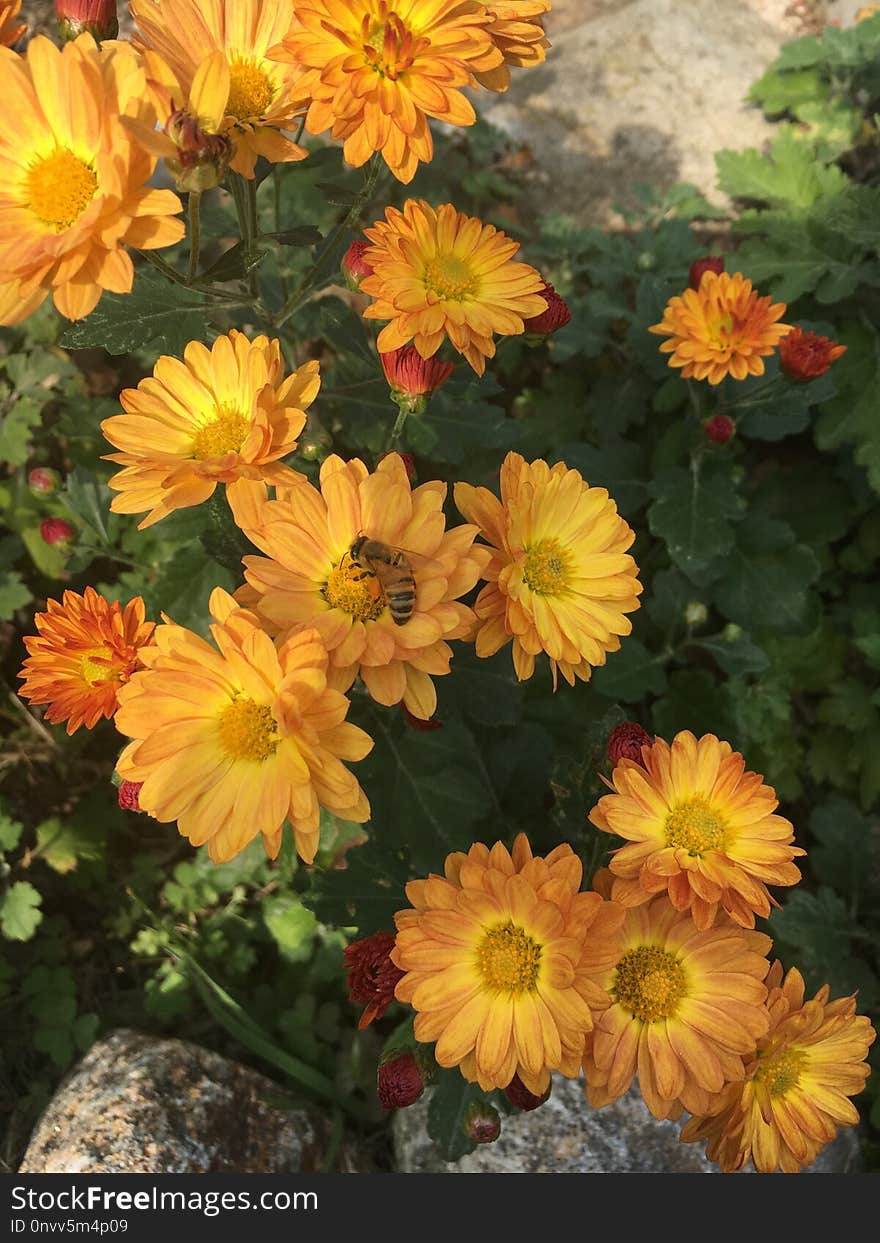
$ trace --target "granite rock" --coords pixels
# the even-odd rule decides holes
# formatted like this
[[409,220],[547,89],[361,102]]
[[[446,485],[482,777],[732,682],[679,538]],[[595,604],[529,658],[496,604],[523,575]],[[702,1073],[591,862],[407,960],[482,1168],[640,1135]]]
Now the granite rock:
[[744,101],[751,85],[777,55],[788,34],[741,0],[631,0],[611,7],[587,5],[582,23],[555,28],[552,10],[545,22],[552,45],[544,65],[516,72],[509,91],[501,96],[481,92],[473,100],[484,116],[508,134],[514,144],[532,153],[529,196],[538,210],[550,201],[584,225],[620,225],[618,209],[638,205],[637,185],[647,183],[661,190],[677,182],[692,182],[718,205],[727,201],[716,188],[715,152],[723,148],[760,147],[774,132],[759,110]]
[[[585,1101],[582,1082],[555,1075],[550,1099],[536,1111],[504,1117],[500,1139],[477,1149],[455,1165],[441,1161],[426,1129],[429,1092],[412,1107],[398,1110],[393,1121],[395,1168],[402,1173],[719,1173],[718,1167],[706,1160],[702,1144],[682,1144],[679,1139],[680,1124],[653,1119],[635,1088],[602,1110],[592,1110]],[[857,1137],[851,1127],[840,1132],[805,1173],[857,1173],[860,1165]]]
[[322,1117],[301,1106],[291,1107],[278,1085],[253,1070],[189,1042],[154,1037],[121,1028],[95,1044],[66,1077],[36,1125],[19,1171],[25,1173],[287,1173],[315,1170],[320,1164],[324,1129]]

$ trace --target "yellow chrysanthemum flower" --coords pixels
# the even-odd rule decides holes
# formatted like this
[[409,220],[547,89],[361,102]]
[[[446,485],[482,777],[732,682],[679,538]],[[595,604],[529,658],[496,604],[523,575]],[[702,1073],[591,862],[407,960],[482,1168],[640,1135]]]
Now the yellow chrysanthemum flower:
[[656,893],[666,891],[676,910],[689,911],[699,929],[711,927],[720,907],[744,928],[754,928],[756,914],[768,917],[771,905],[778,906],[767,890],[767,884],[791,886],[802,876],[792,860],[806,852],[793,844],[794,830],[789,820],[774,814],[779,802],[761,775],[745,770],[744,757],[711,733],[697,740],[689,730],[676,734],[671,746],[662,739],[642,748],[642,761],[621,758],[612,772],[613,793],[602,797],[588,817],[601,830],[626,838],[628,843],[615,852],[609,868],[615,876],[614,898],[628,907],[646,902]]
[[533,857],[527,838],[520,833],[511,852],[499,841],[490,850],[481,843],[446,857],[445,878],[434,874],[406,885],[406,895],[414,908],[395,915],[398,931],[391,960],[406,973],[394,989],[396,998],[417,1010],[413,1031],[420,1042],[436,1041],[435,1058],[442,1067],[460,1066],[465,1078],[487,1090],[506,1087],[517,1074],[528,1091],[540,1097],[547,1090],[553,1069],[576,1078],[586,1036],[611,998],[599,983],[617,960],[623,909],[593,893],[579,893],[583,866],[568,845],[560,845],[545,858]]
[[506,91],[511,83],[510,67],[529,67],[543,63],[550,43],[545,34],[541,18],[543,14],[551,10],[550,0],[489,0],[485,7],[491,19],[488,33],[504,58],[503,64],[489,71],[476,73],[477,81],[486,88],[498,92]]
[[426,202],[409,199],[401,210],[387,207],[385,220],[364,231],[371,244],[362,257],[373,271],[360,282],[359,290],[375,299],[363,313],[366,319],[389,320],[376,341],[380,352],[389,352],[413,341],[421,357],[432,358],[446,337],[481,376],[487,359],[495,355],[493,334],[514,335],[524,332],[523,320],[543,313],[548,305],[539,292],[546,284],[537,269],[512,259],[520,246],[498,230],[445,204],[435,209]]
[[476,639],[476,654],[488,657],[512,640],[514,668],[520,681],[533,676],[535,655],[543,651],[549,655],[555,689],[557,669],[571,686],[576,678],[587,681],[593,667],[604,665],[607,653],[619,650],[620,636],[629,634],[632,627],[625,614],[638,609],[641,590],[635,561],[625,552],[636,538],[604,488],[590,487],[578,472],[559,463],[551,468],[541,459],[528,464],[519,454],[509,452],[500,471],[501,500],[488,490],[457,482],[454,501],[467,520],[478,525],[492,548],[492,558],[484,575],[488,582],[476,600],[475,611],[481,623]]
[[758,1042],[756,1052],[745,1059],[745,1079],[726,1088],[711,1116],[693,1116],[684,1127],[680,1137],[685,1143],[708,1139],[707,1156],[727,1172],[739,1170],[751,1159],[756,1171],[795,1173],[815,1160],[821,1149],[835,1137],[838,1128],[856,1124],[860,1118],[849,1098],[861,1092],[870,1070],[865,1058],[877,1035],[867,1017],[855,1013],[855,995],[829,1002],[829,985],[822,987],[811,1001],[804,1001],[804,980],[795,968],[783,977],[782,963],[776,962],[768,974],[770,1029]]
[[183,223],[172,217],[182,209],[175,193],[151,188],[147,184],[156,160],[133,142],[122,117],[136,117],[148,126],[155,121],[138,57],[128,44],[109,41],[100,46],[86,33],[60,50],[42,35],[31,40],[22,56],[0,47],[0,215],[4,221],[0,246],[0,324],[16,324],[32,313],[51,292],[58,310],[70,320],[88,315],[106,290],[127,294],[132,288],[133,264],[124,246],[148,250],[174,244],[184,235]]
[[285,819],[291,821],[300,858],[311,863],[317,850],[321,806],[345,820],[363,823],[369,818],[369,804],[353,774],[341,762],[362,759],[373,746],[368,734],[345,720],[349,705],[345,696],[327,686],[327,654],[316,630],[303,630],[276,647],[251,613],[237,607],[232,597],[218,587],[209,599],[215,647],[195,634],[168,621],[156,628],[152,644],[141,652],[144,666],[120,693],[115,726],[134,740],[121,753],[116,769],[124,780],[144,783],[138,794],[140,809],[162,822],[177,821],[179,832],[195,846],[206,844],[214,862],[229,861],[260,833],[270,858],[278,856]]
[[153,0],[131,0],[131,13],[137,24],[134,46],[157,51],[168,65],[184,90],[189,91],[200,65],[215,52],[222,51],[228,62],[230,82],[225,106],[226,130],[236,146],[230,168],[247,178],[253,178],[256,161],[260,155],[275,163],[302,160],[308,153],[281,132],[296,127],[307,102],[298,86],[299,69],[282,65],[268,58],[267,51],[282,38],[294,21],[294,0]]
[[[645,906],[628,910],[622,931],[621,955],[601,982],[614,1003],[598,1017],[593,1032],[587,1036],[583,1066],[588,1100],[596,1109],[622,1096],[637,1074],[640,1091],[651,1113],[658,1118],[677,1119],[684,1108],[692,1113],[705,1112],[727,1083],[743,1080],[743,1054],[751,1054],[769,1024],[766,1002],[767,953],[773,944],[769,937],[726,921],[704,931],[697,930],[687,912],[678,912],[663,894]],[[600,869],[593,883],[599,894],[609,896],[611,878],[606,869]]]
[[155,624],[145,621],[144,601],[138,596],[123,607],[117,602],[109,602],[88,585],[83,595],[67,589],[60,602],[47,600],[47,611],[34,616],[39,636],[25,636],[23,641],[29,654],[18,676],[25,680],[18,693],[33,704],[49,704],[44,717],[53,724],[67,722],[66,733],[71,734],[82,726],[91,729],[103,718],[111,718],[116,711],[118,693],[141,663],[141,651],[150,639]]
[[0,45],[10,47],[17,42],[27,29],[27,25],[16,20],[19,14],[21,6],[21,0],[0,0]]
[[[429,720],[436,708],[436,693],[431,677],[449,673],[452,639],[471,637],[475,615],[457,599],[475,585],[489,554],[473,544],[477,528],[465,525],[446,531],[443,508],[447,485],[431,481],[412,490],[402,458],[388,453],[372,474],[358,458],[347,462],[332,454],[321,466],[319,491],[301,476],[295,486],[278,488],[275,500],[268,500],[265,487],[239,486],[229,497],[238,526],[268,558],[244,557],[246,586],[237,595],[274,634],[304,625],[318,630],[330,656],[329,683],[345,692],[359,674],[373,699],[388,706],[401,701],[416,717]],[[380,562],[377,573],[368,571],[349,554],[352,544],[361,534],[403,554],[408,565],[388,579],[386,569]],[[400,580],[401,572],[413,576],[413,611],[403,625],[395,621],[385,589]]]
[[294,483],[300,476],[278,460],[293,451],[305,422],[305,410],[314,399],[320,386],[319,363],[312,360],[284,379],[279,340],[260,336],[252,341],[235,329],[217,338],[210,349],[198,341],[187,344],[182,361],[163,354],[156,363],[153,374],[119,396],[125,413],[105,419],[100,426],[109,442],[122,451],[105,457],[124,468],[110,479],[110,487],[117,492],[110,509],[118,513],[151,512],[138,526],[148,527],[179,508],[200,504],[211,497],[219,482],[233,488],[237,480],[265,480],[278,485]]
[[477,119],[473,107],[462,93],[462,87],[475,85],[475,74],[502,65],[502,55],[487,32],[490,19],[483,5],[467,0],[296,0],[296,23],[272,54],[303,69],[300,87],[310,98],[306,124],[309,133],[319,134],[330,128],[332,138],[343,140],[344,157],[351,165],[360,166],[377,150],[399,181],[410,182],[420,161],[430,162],[434,151],[428,116],[453,125],[471,125]]
[[718,385],[728,374],[737,380],[764,373],[763,358],[772,354],[792,326],[777,322],[787,309],[785,303],[772,303],[769,296],[760,297],[743,274],[707,271],[703,274],[698,290],[690,288],[668,301],[662,321],[649,327],[647,331],[670,338],[660,344],[660,352],[671,354],[667,365],[681,368],[683,378],[707,379],[711,385]]

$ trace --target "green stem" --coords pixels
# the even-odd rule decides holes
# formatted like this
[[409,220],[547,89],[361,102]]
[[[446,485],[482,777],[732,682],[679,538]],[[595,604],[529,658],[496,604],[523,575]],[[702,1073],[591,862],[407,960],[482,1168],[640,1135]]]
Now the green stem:
[[364,184],[343,220],[329,234],[316,258],[293,293],[282,308],[276,319],[278,326],[282,326],[302,303],[313,288],[316,282],[316,278],[325,259],[330,254],[342,235],[346,232],[358,217],[363,207],[370,199],[377,183],[381,169],[381,156],[377,153],[370,162]]
[[146,250],[140,250],[139,252],[146,262],[153,267],[168,279],[175,283],[184,287],[189,287],[188,282],[186,277],[179,273],[165,261],[152,251]]
[[188,208],[190,250],[186,283],[190,286],[197,279],[200,256],[200,211],[201,191],[191,191],[189,195]]
[[[280,164],[273,167],[274,213],[274,228],[276,233],[281,233],[281,189]],[[281,244],[276,243],[276,261],[278,269],[279,285],[282,300],[285,304],[289,296],[289,290],[287,278],[282,261],[283,251]]]
[[251,305],[251,302],[241,302],[240,294],[234,294],[199,280],[190,282],[187,277],[178,272],[165,261],[153,252],[146,250],[137,251],[147,263],[172,282],[193,292],[208,294],[219,303],[226,305],[230,307]]
[[409,410],[402,403],[398,408],[398,413],[392,428],[387,447],[388,452],[396,450],[398,442],[409,414]]

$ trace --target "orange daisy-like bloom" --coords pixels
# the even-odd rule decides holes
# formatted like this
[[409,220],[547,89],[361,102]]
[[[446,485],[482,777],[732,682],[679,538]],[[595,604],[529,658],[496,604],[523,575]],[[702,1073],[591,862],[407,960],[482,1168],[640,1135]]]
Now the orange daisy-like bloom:
[[555,689],[558,670],[571,686],[576,678],[587,681],[593,667],[605,664],[607,653],[620,649],[620,636],[630,634],[631,624],[625,615],[639,607],[638,566],[626,552],[635,536],[604,488],[590,487],[578,472],[559,463],[551,468],[541,459],[528,464],[519,454],[509,452],[501,468],[501,501],[488,490],[457,482],[454,501],[465,518],[479,526],[493,553],[483,577],[489,580],[476,601],[475,611],[481,623],[476,639],[477,656],[490,656],[512,640],[514,668],[520,681],[533,676],[535,655],[543,651],[549,655]]
[[670,354],[669,367],[681,367],[683,378],[707,379],[711,385],[718,385],[728,374],[737,380],[764,373],[763,358],[772,354],[792,326],[776,322],[786,312],[786,303],[772,303],[769,296],[760,297],[743,274],[707,271],[703,274],[698,290],[688,288],[682,295],[673,297],[666,306],[662,321],[649,327],[648,331],[670,338],[659,345],[661,352]]
[[131,13],[139,29],[133,41],[140,49],[154,49],[168,65],[184,91],[189,92],[201,64],[215,52],[222,52],[228,63],[229,87],[225,105],[225,131],[236,146],[230,168],[245,177],[252,178],[258,155],[276,163],[302,160],[308,153],[281,132],[296,127],[307,102],[298,86],[299,68],[286,67],[269,58],[266,52],[284,36],[294,20],[294,0],[171,0],[132,0]]
[[348,699],[327,685],[327,654],[316,630],[303,630],[276,647],[255,618],[218,587],[210,598],[215,646],[169,620],[155,629],[153,643],[141,653],[144,666],[120,693],[116,724],[120,732],[134,739],[120,754],[116,769],[124,780],[143,783],[138,796],[139,808],[162,822],[177,821],[179,832],[195,846],[206,844],[214,862],[228,862],[260,834],[269,857],[279,854],[285,818],[292,823],[298,855],[310,864],[318,847],[321,806],[345,820],[363,823],[369,818],[369,804],[358,783],[341,761],[362,759],[373,746],[367,733],[346,721]]
[[0,45],[10,47],[27,31],[27,24],[16,21],[21,7],[21,0],[0,0]]
[[433,357],[446,337],[478,374],[483,375],[486,359],[495,356],[493,334],[516,335],[524,332],[524,320],[545,312],[548,303],[540,293],[545,283],[537,269],[512,259],[520,245],[498,230],[445,204],[435,209],[426,202],[409,199],[401,210],[386,208],[386,218],[364,232],[372,244],[362,257],[373,271],[360,282],[360,291],[376,299],[363,313],[365,318],[391,321],[382,328],[377,341],[379,352],[390,352],[412,341],[424,359]]
[[[275,500],[268,500],[264,486],[241,486],[229,495],[234,515],[243,532],[269,558],[244,557],[247,586],[238,593],[240,600],[259,615],[265,626],[276,634],[302,625],[318,629],[329,655],[331,684],[345,692],[359,674],[373,699],[388,706],[401,701],[416,716],[427,721],[435,712],[437,699],[432,677],[450,672],[450,640],[471,637],[475,614],[457,599],[475,586],[489,554],[473,544],[477,528],[465,525],[446,531],[443,509],[447,485],[430,481],[412,490],[403,459],[395,453],[385,456],[372,474],[358,458],[347,462],[332,454],[320,467],[320,492],[301,476],[295,486],[278,488]],[[390,567],[379,561],[371,568],[351,557],[350,547],[361,534],[393,550],[402,550],[408,566]],[[415,581],[412,613],[401,625],[391,612],[388,593],[409,574]]]
[[541,19],[542,15],[551,9],[550,0],[491,0],[485,5],[491,20],[488,33],[503,57],[503,63],[491,70],[474,74],[478,82],[488,89],[498,92],[506,91],[511,83],[510,67],[530,67],[545,62],[549,41],[546,37]]
[[865,1060],[876,1034],[867,1017],[855,1013],[855,995],[829,1002],[829,985],[822,987],[812,1000],[804,1001],[805,983],[796,968],[783,977],[782,964],[776,961],[768,974],[770,1030],[758,1040],[756,1051],[745,1058],[745,1079],[728,1085],[708,1117],[695,1116],[684,1125],[680,1138],[685,1142],[708,1139],[707,1156],[728,1173],[741,1169],[750,1158],[757,1171],[795,1173],[815,1160],[820,1150],[833,1139],[839,1127],[857,1124],[859,1117],[849,1098],[861,1092],[871,1069]]
[[68,590],[63,593],[62,601],[47,600],[47,612],[35,614],[35,623],[39,636],[24,636],[24,644],[29,654],[18,676],[26,679],[18,694],[35,704],[49,704],[45,719],[54,724],[67,721],[67,733],[72,734],[81,726],[91,729],[103,718],[112,718],[117,709],[118,693],[140,666],[142,650],[152,635],[155,624],[145,621],[144,601],[138,596],[124,606],[107,600],[88,585],[83,595]]
[[[628,910],[622,931],[622,953],[600,982],[614,1003],[598,1017],[593,1032],[587,1036],[583,1066],[588,1100],[598,1108],[620,1097],[638,1074],[640,1091],[651,1113],[658,1118],[678,1118],[684,1108],[692,1113],[705,1112],[728,1082],[743,1080],[743,1054],[750,1054],[769,1024],[766,1001],[767,953],[773,944],[769,936],[726,922],[701,932],[685,912],[678,912],[663,894],[645,906]],[[594,881],[597,891],[608,896],[611,877],[601,868]]]
[[792,844],[794,832],[790,821],[774,813],[779,801],[760,775],[746,770],[743,757],[711,733],[698,740],[690,731],[681,731],[670,745],[662,739],[642,748],[641,763],[623,757],[612,771],[613,792],[600,799],[588,817],[601,830],[626,838],[628,843],[615,852],[609,868],[615,876],[614,898],[628,907],[646,902],[655,894],[666,890],[675,909],[690,912],[698,928],[706,929],[715,921],[719,906],[742,927],[754,928],[755,914],[768,917],[771,905],[778,906],[767,890],[767,884],[794,885],[802,875],[792,860],[806,851]]
[[465,1078],[487,1090],[506,1087],[516,1074],[528,1091],[539,1097],[547,1090],[553,1069],[576,1078],[587,1032],[611,999],[597,981],[607,976],[618,957],[622,909],[594,893],[579,893],[583,866],[568,845],[561,845],[544,858],[533,856],[525,834],[518,835],[511,854],[499,841],[490,850],[481,843],[446,857],[445,878],[434,874],[406,885],[406,895],[414,908],[395,915],[398,932],[391,960],[406,973],[396,986],[395,997],[415,1007],[414,1035],[418,1041],[436,1041],[435,1058],[442,1067],[459,1066]]
[[310,99],[306,122],[308,133],[319,134],[330,128],[332,138],[343,140],[344,158],[358,168],[376,151],[401,182],[410,182],[420,161],[430,162],[434,151],[428,116],[453,125],[472,126],[477,116],[460,88],[475,85],[475,74],[502,65],[503,55],[489,34],[490,17],[483,5],[467,0],[296,0],[296,23],[272,54],[303,69],[299,87]]
[[172,217],[182,209],[175,193],[151,188],[147,184],[156,160],[135,144],[122,119],[135,116],[148,126],[156,122],[138,57],[127,43],[105,42],[101,47],[86,33],[60,50],[42,35],[31,40],[22,56],[0,47],[0,324],[16,324],[32,313],[51,293],[61,314],[72,320],[89,314],[105,290],[127,294],[132,288],[133,264],[124,246],[149,250],[175,244],[184,235],[183,223]]
[[182,360],[163,355],[156,363],[152,376],[142,380],[136,388],[124,390],[119,399],[126,413],[103,420],[101,427],[107,440],[121,451],[105,458],[125,468],[110,479],[110,487],[117,492],[110,509],[118,513],[151,512],[138,526],[147,528],[176,509],[196,505],[210,498],[219,482],[233,488],[238,480],[266,480],[278,486],[297,482],[298,474],[277,460],[293,451],[306,420],[305,412],[320,387],[319,364],[312,360],[285,379],[279,341],[261,336],[252,341],[235,329],[216,339],[210,349],[198,341],[188,343]]

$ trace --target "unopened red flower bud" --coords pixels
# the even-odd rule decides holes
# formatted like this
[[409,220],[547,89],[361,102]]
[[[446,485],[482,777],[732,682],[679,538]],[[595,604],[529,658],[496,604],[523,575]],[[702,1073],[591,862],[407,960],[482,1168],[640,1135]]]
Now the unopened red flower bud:
[[534,336],[546,336],[569,323],[571,319],[571,312],[566,302],[550,283],[545,281],[544,286],[539,292],[539,296],[543,297],[547,304],[546,310],[538,315],[524,320],[524,329],[527,334]]
[[28,474],[28,487],[32,495],[39,497],[50,496],[57,492],[61,483],[61,478],[57,471],[47,467],[35,467]]
[[507,1099],[516,1107],[524,1111],[531,1111],[543,1105],[550,1097],[552,1086],[551,1084],[543,1095],[537,1096],[529,1091],[522,1082],[516,1073],[513,1078],[504,1090]]
[[501,1131],[501,1121],[497,1110],[488,1102],[481,1100],[476,1100],[471,1102],[466,1111],[463,1125],[464,1133],[469,1139],[478,1144],[491,1143],[498,1139]]
[[139,802],[139,793],[144,783],[122,780],[118,787],[118,804],[121,809],[137,812],[142,812]]
[[703,276],[706,272],[721,273],[725,270],[725,263],[723,257],[706,256],[696,260],[691,264],[689,272],[689,284],[692,289],[698,290]]
[[341,261],[341,266],[347,287],[353,290],[357,290],[362,280],[373,273],[373,267],[363,259],[364,253],[370,248],[371,243],[361,240],[356,240],[348,247]]
[[736,431],[736,424],[730,416],[723,414],[716,414],[704,420],[703,429],[705,437],[712,442],[718,444],[726,444],[732,439]]
[[612,729],[607,742],[606,751],[609,762],[615,767],[624,757],[641,764],[642,760],[641,752],[643,745],[651,745],[651,738],[641,725],[632,721],[626,721]]
[[401,703],[402,711],[407,724],[411,728],[417,731],[430,731],[439,729],[443,727],[443,723],[435,718],[426,719],[422,719],[416,716],[407,708],[405,704]]
[[782,340],[779,347],[781,370],[794,382],[807,382],[820,376],[828,371],[832,363],[846,351],[847,347],[811,331],[805,331],[795,326]]
[[56,0],[56,14],[59,33],[62,41],[72,40],[85,32],[89,33],[98,41],[116,38],[119,30],[117,10],[117,0]]
[[412,414],[420,414],[426,409],[428,396],[445,383],[453,373],[454,363],[442,361],[435,355],[427,359],[423,358],[414,345],[409,344],[389,352],[380,353],[380,360],[394,400]]
[[414,1052],[397,1050],[391,1052],[387,1059],[380,1063],[377,1073],[377,1093],[382,1109],[387,1110],[410,1106],[422,1095],[425,1083],[419,1062]]
[[367,937],[354,941],[344,949],[343,954],[350,1000],[366,1006],[357,1025],[360,1031],[374,1020],[382,1017],[394,998],[395,987],[405,973],[391,961],[390,954],[395,944],[395,933],[381,931]]
[[63,518],[46,518],[40,524],[40,531],[41,537],[46,544],[58,547],[62,550],[71,545],[75,538],[76,533],[74,527]]

